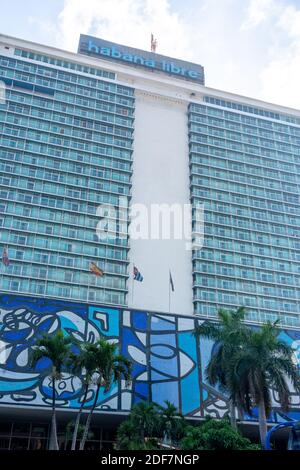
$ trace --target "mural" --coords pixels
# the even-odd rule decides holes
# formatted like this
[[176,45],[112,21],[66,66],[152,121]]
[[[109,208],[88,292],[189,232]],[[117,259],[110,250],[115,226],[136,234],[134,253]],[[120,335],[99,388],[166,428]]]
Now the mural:
[[[36,340],[45,332],[54,333],[61,328],[66,335],[70,335],[79,341],[93,342],[100,336],[118,342],[120,351],[133,362],[133,378],[130,386],[126,388],[124,381],[116,382],[109,392],[100,394],[98,401],[98,409],[114,412],[130,410],[131,406],[141,400],[151,400],[161,404],[167,399],[173,403],[187,416],[202,417],[208,414],[215,417],[224,417],[228,412],[228,399],[218,388],[213,388],[205,381],[205,369],[216,345],[212,341],[204,339],[196,340],[192,334],[199,319],[176,315],[160,314],[56,300],[0,294],[0,405],[8,404],[18,406],[48,406],[51,402],[51,385],[48,375],[50,364],[47,360],[40,360],[34,370],[29,367],[29,353]],[[64,408],[79,408],[83,381],[79,377],[73,377],[66,372],[57,385],[57,405]],[[281,412],[278,403],[278,398],[274,390],[273,395],[274,407],[271,420],[277,422],[288,419],[300,419],[300,397],[295,392],[292,397],[292,407],[288,415]],[[300,331],[290,330],[278,330],[279,336],[294,348],[295,359],[300,365]],[[94,391],[91,387],[86,406],[90,406],[93,400]]]

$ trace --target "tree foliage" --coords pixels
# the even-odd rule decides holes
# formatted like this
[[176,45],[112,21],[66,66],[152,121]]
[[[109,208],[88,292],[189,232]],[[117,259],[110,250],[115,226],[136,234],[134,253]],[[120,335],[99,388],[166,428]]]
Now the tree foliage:
[[117,433],[117,439],[116,448],[120,450],[147,450],[159,448],[159,443],[166,439],[171,446],[174,441],[178,441],[183,435],[186,424],[184,419],[175,406],[168,401],[165,401],[165,406],[159,405],[155,403],[150,403],[142,400],[141,402],[133,406],[128,419],[119,426]]
[[258,446],[251,443],[249,439],[245,438],[238,432],[234,430],[227,419],[219,420],[208,418],[203,424],[196,426],[188,426],[185,431],[185,435],[181,441],[180,446],[182,450],[259,450]]

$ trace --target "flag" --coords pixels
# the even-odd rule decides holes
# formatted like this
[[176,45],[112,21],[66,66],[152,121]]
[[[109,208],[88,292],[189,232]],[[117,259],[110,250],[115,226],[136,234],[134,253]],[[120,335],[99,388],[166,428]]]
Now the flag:
[[103,270],[99,268],[96,264],[97,263],[91,262],[90,265],[90,271],[97,276],[103,276],[104,274]]
[[133,276],[134,280],[141,282],[143,281],[143,277],[141,273],[139,271],[136,266],[134,266],[133,271]]
[[2,261],[5,266],[8,266],[10,262],[9,259],[7,250],[4,248],[2,256]]
[[174,292],[175,288],[174,290],[174,285],[171,273],[171,271],[169,271],[169,280],[172,292]]
[[154,37],[154,36],[151,32],[151,52],[156,52],[157,42],[156,38],[155,40]]

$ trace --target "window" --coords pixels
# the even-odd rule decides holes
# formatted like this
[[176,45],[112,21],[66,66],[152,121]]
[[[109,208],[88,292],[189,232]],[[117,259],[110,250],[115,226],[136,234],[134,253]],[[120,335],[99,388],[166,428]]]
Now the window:
[[65,281],[68,282],[72,282],[72,277],[73,277],[71,272],[66,272],[65,275]]
[[24,252],[22,251],[16,251],[16,259],[21,260],[23,260],[24,256]]
[[11,289],[14,291],[19,291],[20,282],[18,281],[11,281]]

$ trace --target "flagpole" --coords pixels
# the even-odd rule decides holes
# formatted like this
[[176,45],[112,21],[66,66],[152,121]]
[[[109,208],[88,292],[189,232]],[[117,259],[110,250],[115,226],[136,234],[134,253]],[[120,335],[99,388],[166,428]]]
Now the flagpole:
[[170,269],[169,271],[169,283],[168,281],[169,287],[169,312],[170,314],[171,299],[171,290],[170,286],[171,288],[170,277]]
[[[132,276],[132,305],[133,307],[134,295],[134,283],[133,268],[132,270],[132,274],[131,272]],[[133,262],[133,266],[134,268],[134,264]]]
[[[87,282],[88,280],[87,285],[87,301],[89,304],[89,299],[90,283],[90,274],[91,274],[89,269],[88,273]],[[89,263],[89,268],[90,268],[90,261]]]

